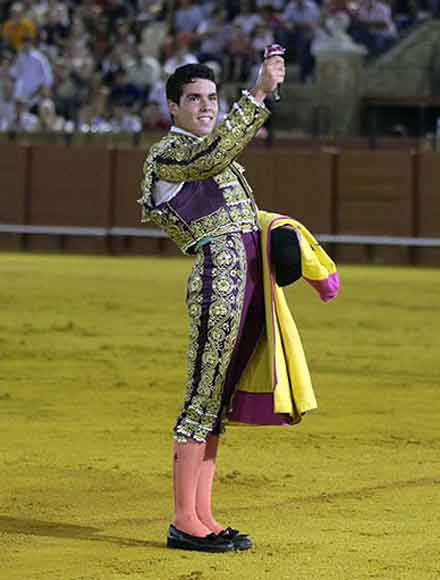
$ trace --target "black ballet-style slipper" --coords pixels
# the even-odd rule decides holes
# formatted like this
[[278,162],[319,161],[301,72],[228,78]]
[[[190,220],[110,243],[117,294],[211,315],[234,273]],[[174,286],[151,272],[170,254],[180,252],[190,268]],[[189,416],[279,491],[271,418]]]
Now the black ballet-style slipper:
[[218,536],[232,542],[236,550],[245,550],[251,548],[253,544],[247,534],[242,533],[238,530],[228,527],[221,531]]
[[237,549],[234,543],[225,537],[212,533],[204,537],[200,537],[188,534],[177,529],[173,524],[169,526],[167,538],[167,547],[174,549],[190,550],[194,551],[211,552],[225,552],[232,551]]

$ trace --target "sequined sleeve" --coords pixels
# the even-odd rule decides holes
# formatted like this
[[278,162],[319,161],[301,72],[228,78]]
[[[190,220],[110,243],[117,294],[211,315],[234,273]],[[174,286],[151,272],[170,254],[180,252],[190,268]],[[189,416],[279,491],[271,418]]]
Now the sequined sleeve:
[[198,141],[182,138],[177,134],[175,139],[167,140],[164,146],[158,148],[152,155],[153,171],[157,178],[170,182],[194,181],[206,179],[215,175],[224,170],[242,151],[266,120],[269,114],[268,110],[254,99],[250,94],[245,92],[239,101],[234,104],[230,112],[208,137]]

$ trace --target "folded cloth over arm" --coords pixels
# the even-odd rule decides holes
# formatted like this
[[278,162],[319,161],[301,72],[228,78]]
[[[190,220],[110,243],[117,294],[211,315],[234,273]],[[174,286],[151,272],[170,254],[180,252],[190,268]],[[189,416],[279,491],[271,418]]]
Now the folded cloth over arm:
[[[317,242],[311,233],[299,222],[289,217],[263,211],[259,211],[258,216],[262,231],[262,246],[265,311],[265,330],[238,384],[229,415],[230,421],[257,424],[293,424],[299,422],[303,414],[318,407],[302,343],[294,320],[281,287],[277,283],[271,257],[271,235],[278,228],[292,228],[298,238],[300,251],[301,276],[316,290],[323,301],[327,302],[336,296],[339,286],[339,279],[335,264]],[[298,257],[293,255],[295,264],[298,265]]]
[[281,286],[287,285],[302,277],[317,291],[321,299],[325,302],[329,301],[336,297],[339,287],[339,278],[335,264],[308,229],[298,221],[286,216],[260,211],[259,216],[260,223],[264,221],[263,229],[268,229],[269,244],[267,250],[270,254],[270,262],[275,271],[277,284]]

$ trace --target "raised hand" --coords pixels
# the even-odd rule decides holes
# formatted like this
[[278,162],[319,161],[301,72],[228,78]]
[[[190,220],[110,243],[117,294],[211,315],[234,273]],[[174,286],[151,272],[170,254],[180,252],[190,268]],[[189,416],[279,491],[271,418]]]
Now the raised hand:
[[280,56],[272,56],[263,61],[255,86],[251,91],[251,92],[256,99],[261,102],[265,99],[267,95],[275,90],[279,84],[283,83],[285,78],[285,66],[284,59]]

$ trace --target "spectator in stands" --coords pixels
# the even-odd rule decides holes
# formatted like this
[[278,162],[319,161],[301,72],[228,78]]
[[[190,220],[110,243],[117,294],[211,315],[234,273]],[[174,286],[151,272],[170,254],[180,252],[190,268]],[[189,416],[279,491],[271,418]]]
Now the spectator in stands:
[[61,3],[51,2],[48,6],[48,10],[45,12],[43,21],[40,27],[40,40],[46,46],[46,51],[54,58],[58,57],[61,47],[65,47],[70,31],[70,21],[67,14],[61,8]]
[[136,115],[130,112],[129,108],[125,104],[117,103],[112,108],[112,115],[110,119],[110,130],[114,133],[139,133],[142,129],[142,124],[140,118]]
[[86,47],[90,45],[91,35],[86,27],[85,22],[81,15],[77,13],[73,19],[71,28],[69,32],[68,43],[69,46],[80,47]]
[[261,62],[264,51],[266,47],[274,43],[275,39],[273,31],[265,24],[258,24],[252,34],[252,41],[251,39],[253,54],[253,58],[254,62]]
[[324,0],[321,4],[321,17],[324,18],[327,16],[331,16],[337,13],[343,12],[349,15],[357,8],[357,4],[348,0]]
[[240,4],[242,4],[240,13],[234,18],[233,23],[237,25],[241,28],[244,33],[251,37],[254,31],[257,26],[263,24],[263,20],[261,14],[256,12],[252,8],[252,2],[249,0]]
[[417,21],[423,21],[435,15],[439,16],[438,13],[439,4],[438,0],[416,0],[417,8]]
[[52,92],[56,108],[62,116],[67,119],[76,120],[81,101],[87,92],[83,85],[72,71],[72,69],[68,63],[64,58],[58,58],[54,63],[53,71],[54,77],[54,83]]
[[136,45],[136,38],[134,34],[131,29],[131,26],[129,22],[125,20],[120,20],[115,23],[115,28],[112,34],[112,42],[117,44],[121,47],[124,52],[132,53],[133,50]]
[[[279,42],[288,48],[287,58],[297,58],[301,81],[311,78],[313,63],[310,46],[320,19],[319,5],[323,4],[321,16],[342,10],[353,18],[353,38],[367,46],[372,54],[379,54],[395,40],[396,28],[385,0],[359,0],[360,6],[353,16],[353,2],[346,0],[225,0],[176,0],[174,12],[168,13],[166,0],[23,0],[16,2],[0,1],[0,15],[8,19],[2,29],[2,41],[18,54],[10,69],[14,80],[14,95],[20,98],[19,107],[26,114],[26,105],[33,112],[37,111],[42,98],[52,97],[56,112],[67,120],[74,120],[100,131],[107,131],[110,125],[106,105],[109,94],[113,105],[121,103],[142,112],[146,127],[150,117],[153,125],[159,109],[159,118],[169,120],[163,79],[182,64],[209,61],[221,66],[220,80],[227,78],[243,83],[249,80],[249,69],[256,56],[269,44]],[[390,0],[399,29],[434,13],[439,0]],[[96,72],[107,87],[107,92],[95,78]],[[32,41],[37,35],[41,41],[35,49]],[[2,88],[2,75],[0,70],[0,104]],[[29,128],[34,123],[31,119],[25,123]],[[10,98],[7,108],[15,107]],[[100,99],[106,106],[95,106]],[[96,95],[106,92],[105,98]],[[44,110],[51,108],[45,103]]]
[[167,102],[165,83],[165,73],[163,73],[161,77],[151,88],[148,99],[148,103],[155,102],[159,108],[160,114],[165,118],[169,118],[168,101]]
[[395,25],[392,19],[390,6],[379,0],[362,0],[358,9],[354,14],[353,24],[351,34],[355,41],[366,46],[371,55],[377,55],[383,53],[392,45],[396,38],[397,34]]
[[178,7],[174,15],[173,22],[173,26],[175,33],[184,32],[191,34],[195,33],[201,21],[203,20],[204,16],[203,10],[199,2],[188,0],[180,0],[178,3]]
[[160,79],[161,73],[161,67],[157,59],[152,56],[143,56],[138,47],[134,51],[133,59],[126,65],[127,77],[129,83],[135,86],[139,93],[140,98],[143,102],[147,101],[149,92],[152,86]]
[[49,0],[38,3],[33,2],[30,0],[33,16],[30,16],[40,29],[49,20],[56,22],[65,29],[69,30],[71,26],[68,2],[56,0]]
[[259,14],[262,20],[262,24],[268,26],[273,32],[276,37],[281,33],[281,30],[284,25],[284,22],[282,17],[282,13],[275,10],[274,7],[270,5],[266,5],[259,9]]
[[10,80],[10,76],[11,56],[6,50],[2,54],[0,51],[0,101],[2,100],[2,96],[3,92],[2,91],[3,83]]
[[21,98],[15,98],[15,118],[13,123],[9,130],[19,132],[30,133],[38,131],[40,129],[40,125],[38,117],[29,111],[29,103],[25,99]]
[[288,56],[292,51],[295,55],[299,66],[299,76],[301,82],[306,82],[310,77],[313,71],[314,65],[314,60],[311,51],[311,45],[320,21],[320,11],[314,0],[291,0],[287,5],[282,15],[283,25],[288,52]]
[[106,0],[103,4],[103,9],[102,16],[107,22],[107,30],[110,36],[115,28],[116,21],[130,20],[131,21],[134,17],[134,11],[133,7],[130,2],[122,0]]
[[79,111],[78,118],[78,127],[80,132],[85,133],[91,132],[94,133],[105,133],[111,130],[110,124],[107,118],[108,97],[110,92],[108,87],[101,83],[97,82],[94,86],[92,92],[90,93]]
[[263,9],[264,8],[271,7],[274,11],[281,12],[282,12],[284,8],[286,3],[285,0],[255,0],[255,2],[257,10]]
[[11,68],[11,74],[15,81],[15,85],[14,92],[15,98],[22,99],[32,106],[39,102],[41,94],[44,89],[51,89],[53,82],[53,75],[52,68],[47,58],[41,51],[34,47],[32,38],[24,36],[22,39],[19,52]]
[[115,74],[113,83],[110,94],[109,101],[111,106],[122,106],[132,108],[137,104],[141,97],[141,95],[137,87],[129,81],[128,74],[123,68]]
[[102,76],[103,80],[106,84],[111,86],[115,77],[116,73],[124,69],[123,60],[123,56],[122,52],[118,46],[116,45],[104,59],[98,64],[98,68]]
[[232,28],[228,44],[226,48],[227,62],[225,73],[225,78],[230,81],[238,81],[244,84],[248,79],[252,64],[252,47],[250,39],[242,30],[240,26],[236,24]]
[[213,12],[211,16],[203,20],[197,29],[197,34],[200,41],[199,50],[197,55],[199,62],[205,63],[213,60],[219,63],[222,69],[224,68],[224,57],[225,51],[230,40],[231,30],[231,25],[226,20],[226,12],[222,9],[218,9]]
[[4,43],[10,48],[17,52],[21,47],[24,39],[36,40],[37,30],[35,24],[28,18],[24,14],[24,9],[23,4],[19,2],[12,3],[10,10],[10,18],[4,23],[2,33]]
[[47,10],[47,2],[30,0],[19,0],[23,8],[23,16],[34,23],[39,30],[41,24],[43,23],[45,14]]
[[159,104],[155,101],[150,101],[142,110],[141,114],[142,122],[142,126],[144,130],[157,129],[162,129],[166,130],[170,128],[171,122],[169,115],[164,116],[160,109]]
[[177,68],[186,64],[191,64],[199,62],[196,55],[189,51],[189,39],[187,33],[179,33],[176,38],[173,49],[173,55],[165,61],[163,68],[166,75],[172,75]]
[[13,80],[6,76],[2,80],[2,89],[0,93],[0,132],[7,132],[13,128],[16,116],[16,111],[13,93],[14,89]]
[[167,33],[162,39],[162,41],[160,45],[159,50],[158,58],[161,63],[163,63],[167,60],[173,56],[175,44],[175,36]]
[[208,61],[203,63],[210,68],[214,72],[215,81],[217,85],[217,97],[218,109],[217,124],[219,123],[226,117],[230,110],[231,106],[230,104],[224,95],[222,89],[222,83],[223,71],[221,65],[216,61]]
[[[224,0],[223,5],[227,15],[227,21],[232,22],[240,13],[242,9],[243,4],[244,4],[243,0]],[[253,5],[251,9],[253,11]],[[246,2],[249,0],[245,0]]]
[[91,26],[93,30],[93,53],[94,55],[96,68],[99,68],[99,64],[110,52],[113,45],[107,33],[107,27],[106,22],[102,19],[96,19]]
[[69,43],[69,44],[65,52],[65,57],[71,71],[72,77],[74,80],[78,94],[82,95],[86,93],[90,90],[90,86],[93,80],[95,69],[95,60],[88,46],[81,43]]
[[38,108],[40,129],[41,131],[51,133],[58,133],[63,131],[65,126],[65,120],[61,116],[57,116],[54,101],[49,98],[44,98],[40,103]]
[[395,23],[398,32],[404,31],[415,23],[417,18],[417,4],[412,0],[393,0],[391,7],[392,9],[393,20]]
[[41,4],[46,7],[46,14],[53,13],[58,22],[67,28],[71,27],[70,26],[70,15],[69,10],[70,6],[70,2],[66,0],[49,0],[41,2]]
[[138,0],[137,5],[137,13],[135,17],[136,22],[138,26],[144,26],[157,21],[163,19],[165,8],[165,0]]

